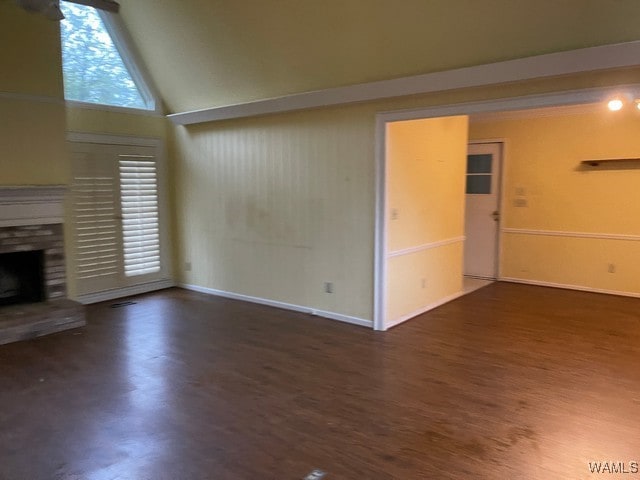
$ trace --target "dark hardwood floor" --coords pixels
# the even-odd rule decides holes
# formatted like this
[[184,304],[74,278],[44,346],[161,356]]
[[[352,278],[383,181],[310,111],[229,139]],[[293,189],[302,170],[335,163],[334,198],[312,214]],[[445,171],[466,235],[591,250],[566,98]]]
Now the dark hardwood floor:
[[640,474],[591,474],[589,462],[614,462],[614,467],[632,472],[640,457],[640,300],[497,282],[385,333],[305,315],[174,289],[134,298],[137,304],[110,309],[110,302],[89,307],[85,328],[0,347],[0,478],[11,480],[303,479],[314,467],[327,472],[324,479],[546,479],[640,478]]

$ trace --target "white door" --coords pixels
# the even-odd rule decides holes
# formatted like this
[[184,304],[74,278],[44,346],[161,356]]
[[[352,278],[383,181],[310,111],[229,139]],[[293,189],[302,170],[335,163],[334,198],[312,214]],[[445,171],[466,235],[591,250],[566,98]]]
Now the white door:
[[500,175],[502,143],[497,143],[469,144],[467,159],[465,224],[464,275],[468,276],[491,279],[497,278],[497,266],[499,219]]
[[72,200],[74,235],[74,265],[77,282],[77,292],[80,296],[156,281],[163,278],[165,274],[161,254],[160,210],[156,147],[71,142],[73,183],[72,188]]

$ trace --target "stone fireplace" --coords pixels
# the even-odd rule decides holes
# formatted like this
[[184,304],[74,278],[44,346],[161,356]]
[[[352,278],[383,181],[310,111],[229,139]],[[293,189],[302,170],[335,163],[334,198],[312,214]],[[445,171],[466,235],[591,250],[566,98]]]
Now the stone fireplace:
[[85,325],[84,310],[81,305],[66,298],[67,286],[65,262],[63,225],[64,219],[63,201],[65,188],[60,186],[34,187],[0,187],[0,344],[31,338]]

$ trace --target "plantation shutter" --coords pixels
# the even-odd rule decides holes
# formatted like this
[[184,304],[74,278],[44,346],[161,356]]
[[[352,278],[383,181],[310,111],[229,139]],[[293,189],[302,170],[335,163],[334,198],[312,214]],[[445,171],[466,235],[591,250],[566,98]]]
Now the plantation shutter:
[[158,185],[156,159],[152,156],[134,155],[119,155],[120,202],[121,206],[124,265],[124,272],[127,277],[152,273],[160,272],[160,243],[158,197]]
[[72,186],[74,219],[75,219],[75,250],[76,276],[80,283],[101,283],[109,286],[109,278],[119,275],[119,227],[117,219],[116,187],[113,169],[107,165],[92,161],[84,155],[76,155],[74,159],[74,173]]
[[140,145],[96,143],[81,141],[71,141],[73,180],[71,194],[73,217],[73,266],[76,278],[75,295],[88,301],[110,295],[121,290],[164,281],[166,273],[162,257],[163,253],[161,215],[162,209],[159,190],[161,174],[158,157],[159,148],[154,145]]

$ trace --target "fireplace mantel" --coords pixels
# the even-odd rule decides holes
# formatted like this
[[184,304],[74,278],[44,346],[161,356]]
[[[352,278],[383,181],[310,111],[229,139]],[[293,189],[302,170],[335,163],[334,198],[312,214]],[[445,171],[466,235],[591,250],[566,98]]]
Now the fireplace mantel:
[[63,185],[49,185],[47,186],[0,186],[0,227],[15,226],[57,224],[64,222],[64,198],[67,188]]

